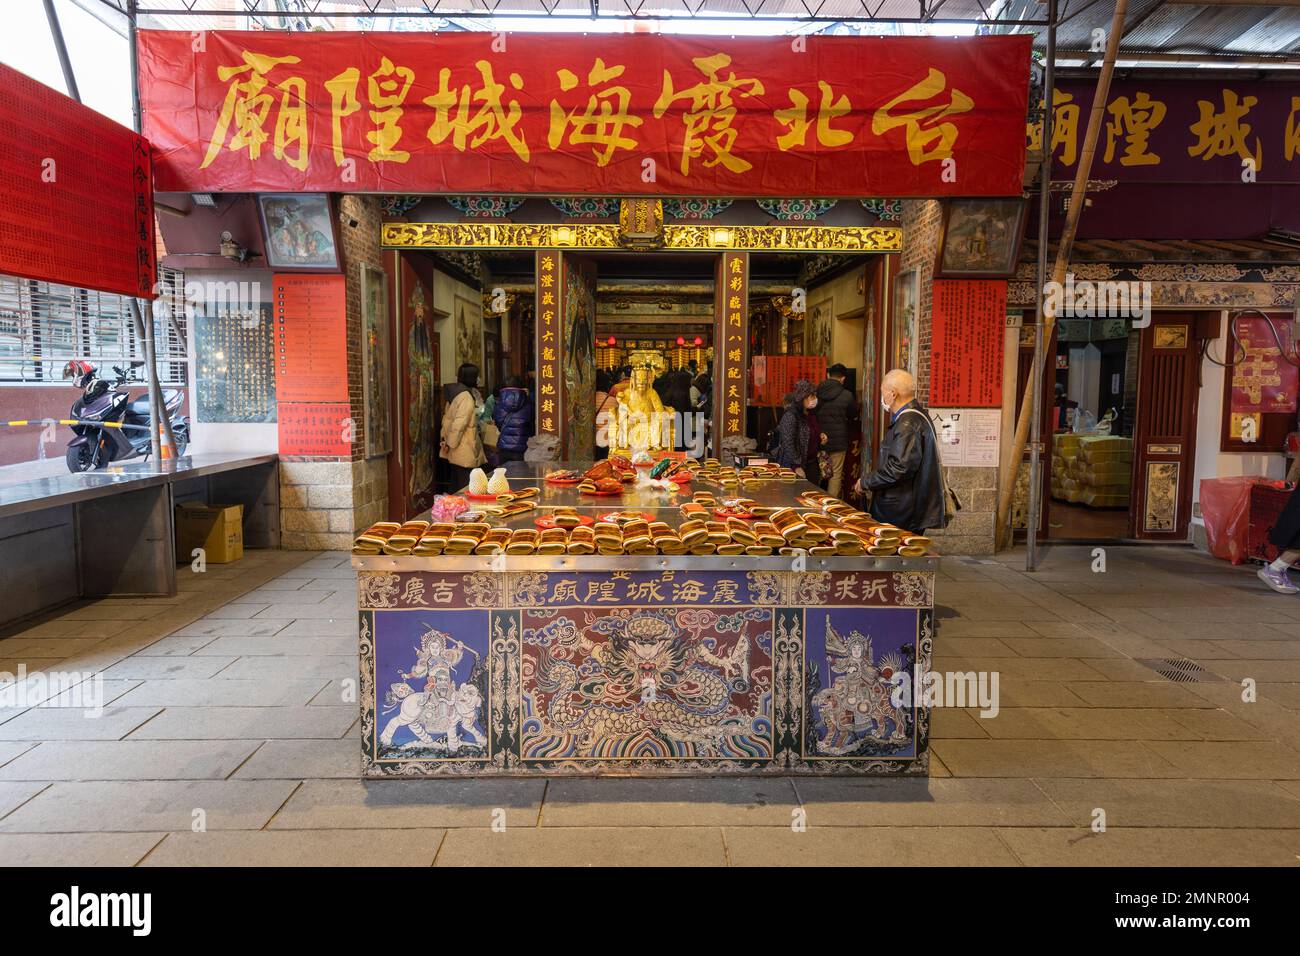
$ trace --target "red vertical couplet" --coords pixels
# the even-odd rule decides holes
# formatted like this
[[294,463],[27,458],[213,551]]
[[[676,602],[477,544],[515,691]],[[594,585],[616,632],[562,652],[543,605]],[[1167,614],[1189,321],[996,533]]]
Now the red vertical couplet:
[[561,331],[562,302],[564,286],[560,251],[553,249],[543,249],[536,252],[536,295],[537,415],[537,434],[554,436],[563,448],[564,435],[561,390],[561,358],[562,340]]
[[719,257],[715,285],[715,329],[714,342],[715,434],[721,439],[744,435],[746,423],[746,374],[748,359],[747,331],[749,258],[748,253],[727,251]]
[[930,405],[936,407],[1000,407],[1002,403],[1002,377],[1007,289],[1006,280],[935,280],[933,284],[930,392]]
[[348,390],[346,322],[346,279],[340,275],[324,276],[286,274],[274,276],[275,356],[279,453],[284,455],[306,457],[350,457],[353,437]]

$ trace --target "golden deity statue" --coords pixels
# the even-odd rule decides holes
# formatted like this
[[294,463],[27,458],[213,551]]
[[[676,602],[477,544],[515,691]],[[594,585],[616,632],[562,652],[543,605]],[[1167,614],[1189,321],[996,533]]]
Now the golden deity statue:
[[667,366],[664,357],[657,351],[641,350],[630,353],[629,360],[632,370],[629,385],[619,394],[617,406],[612,411],[609,426],[609,443],[612,452],[626,455],[640,451],[672,450],[674,437],[673,420],[674,409],[664,405],[653,387],[653,379]]

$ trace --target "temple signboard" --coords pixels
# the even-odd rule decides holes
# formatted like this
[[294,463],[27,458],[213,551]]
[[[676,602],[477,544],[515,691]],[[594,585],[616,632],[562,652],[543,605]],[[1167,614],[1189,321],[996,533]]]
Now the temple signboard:
[[139,32],[139,68],[144,130],[156,151],[156,186],[163,191],[485,192],[533,194],[783,196],[793,187],[816,196],[1019,196],[1023,178],[1030,36],[705,38],[641,34],[610,36],[481,33],[207,32]]

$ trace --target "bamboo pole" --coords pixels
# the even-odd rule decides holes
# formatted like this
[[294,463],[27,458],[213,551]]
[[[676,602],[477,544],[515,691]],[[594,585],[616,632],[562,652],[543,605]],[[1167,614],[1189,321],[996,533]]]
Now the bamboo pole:
[[[1071,191],[1069,207],[1059,243],[1052,278],[1056,284],[1065,284],[1071,250],[1085,202],[1087,184],[1101,129],[1112,76],[1122,35],[1128,0],[1117,0],[1090,112],[1084,141]],[[996,519],[997,547],[1004,547],[1010,536],[1010,513],[1029,431],[1035,389],[1026,387],[1018,415],[1009,468],[1002,477]],[[1042,303],[1043,339],[1048,342],[1057,316],[1040,288],[1037,293]],[[1030,372],[1035,380],[1041,380],[1045,363],[1045,351],[1040,353]],[[1041,147],[1050,154],[1051,142],[1044,142]],[[1039,235],[1038,242],[1046,244],[1048,235]],[[1045,110],[1052,110],[1052,104],[1044,103]]]

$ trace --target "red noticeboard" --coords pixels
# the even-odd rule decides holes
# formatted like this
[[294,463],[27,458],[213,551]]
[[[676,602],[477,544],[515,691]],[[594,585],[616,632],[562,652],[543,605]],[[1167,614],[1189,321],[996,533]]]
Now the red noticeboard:
[[279,403],[277,408],[278,446],[280,455],[306,457],[350,457],[350,404],[345,403]]
[[340,275],[319,276],[292,274],[277,274],[274,278],[274,306],[277,397],[280,402],[348,402],[346,331],[346,279]]
[[934,407],[999,407],[1002,403],[1002,375],[1007,288],[1006,280],[934,280],[932,295],[932,321],[930,405]]
[[137,297],[155,298],[156,268],[151,152],[147,141],[124,126],[7,66],[0,65],[0,196],[0,273]]
[[350,457],[353,430],[348,392],[346,326],[346,279],[340,275],[277,274],[274,278],[274,303],[276,376],[279,453],[288,456],[319,457]]

